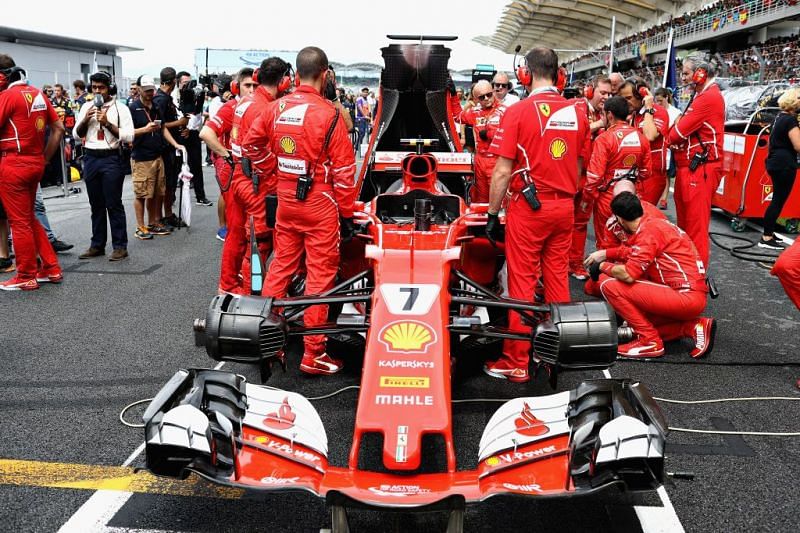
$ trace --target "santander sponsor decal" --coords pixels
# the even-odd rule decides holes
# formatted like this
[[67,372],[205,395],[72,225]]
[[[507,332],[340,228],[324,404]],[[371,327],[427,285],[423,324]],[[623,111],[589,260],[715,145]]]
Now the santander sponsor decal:
[[293,412],[288,400],[288,396],[287,396],[277,411],[267,415],[263,422],[267,426],[278,430],[288,429],[294,426],[294,422],[296,418],[296,414]]

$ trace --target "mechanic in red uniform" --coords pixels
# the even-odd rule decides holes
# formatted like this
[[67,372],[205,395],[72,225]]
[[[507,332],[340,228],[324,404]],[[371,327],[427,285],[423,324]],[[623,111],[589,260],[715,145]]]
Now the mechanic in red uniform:
[[579,209],[585,212],[592,208],[593,222],[597,249],[606,249],[610,243],[606,242],[604,229],[607,220],[611,215],[610,205],[613,198],[613,184],[624,177],[633,178],[637,181],[648,178],[650,165],[650,148],[647,140],[642,133],[628,123],[629,107],[625,99],[620,96],[610,97],[605,103],[604,110],[608,127],[594,142],[591,159],[587,171],[587,178]]
[[[588,268],[594,263],[599,263],[604,261],[625,262],[630,254],[629,236],[613,214],[607,219],[604,229],[604,242],[609,243],[609,247],[605,249],[597,249],[586,257],[583,265]],[[615,197],[624,192],[636,193],[636,187],[633,181],[626,179],[621,179],[613,185],[613,196]],[[643,220],[653,216],[667,221],[666,215],[654,205],[640,199],[643,210]],[[598,282],[589,278],[584,285],[584,292],[589,295],[602,298]]]
[[[598,135],[603,131],[606,126],[603,110],[604,103],[611,95],[611,82],[606,76],[597,76],[584,88],[584,96],[579,101],[584,104],[591,135],[591,144],[585,161],[591,160],[591,146]],[[583,265],[589,218],[591,214],[590,210],[584,211],[576,208],[573,230],[569,264],[569,271],[571,276],[579,280],[585,280],[589,277]],[[575,205],[580,205],[586,178],[586,168],[583,168],[579,181]]]
[[800,239],[798,239],[790,247],[780,254],[770,273],[776,276],[781,283],[787,295],[800,311]]
[[256,84],[252,78],[254,69],[244,68],[238,73],[235,93],[236,97],[229,100],[221,107],[215,116],[206,123],[200,133],[200,137],[213,151],[213,161],[218,182],[225,206],[225,216],[228,232],[223,246],[218,292],[244,293],[239,276],[242,269],[242,263],[247,251],[246,223],[243,207],[237,203],[232,191],[233,175],[235,166],[231,148],[230,136],[233,126],[235,109],[239,101],[250,96],[254,91]]
[[[344,120],[333,104],[321,95],[329,84],[327,55],[318,47],[306,47],[298,53],[296,62],[299,85],[295,92],[273,105],[253,125],[243,143],[243,153],[254,162],[255,168],[260,172],[259,161],[278,159],[276,172],[278,201],[275,232],[275,255],[270,265],[263,293],[268,296],[280,297],[284,296],[305,252],[306,279],[305,294],[318,294],[332,288],[339,267],[341,239],[348,240],[353,236],[353,212],[357,191],[355,180],[355,158]],[[304,336],[305,351],[299,369],[310,374],[334,374],[343,368],[342,362],[327,355],[325,335]],[[304,314],[305,327],[319,326],[327,321],[327,305],[307,307]]]
[[666,169],[667,159],[667,148],[665,144],[665,138],[669,132],[669,116],[666,109],[655,103],[654,98],[646,83],[641,78],[632,78],[624,82],[620,89],[620,96],[626,99],[630,107],[632,117],[631,124],[642,132],[650,143],[651,157],[651,165],[647,179],[643,179],[639,185],[640,199],[656,205],[659,201],[667,183]]
[[485,80],[479,80],[472,89],[473,99],[478,102],[477,106],[468,107],[462,110],[459,99],[454,90],[451,91],[450,104],[454,121],[464,125],[472,126],[476,136],[476,147],[474,160],[475,180],[470,196],[472,202],[478,202],[485,203],[489,201],[489,194],[490,182],[496,161],[496,156],[488,150],[507,107],[496,98],[491,84]]
[[[520,67],[519,80],[528,90],[530,96],[507,109],[489,150],[499,157],[492,176],[486,233],[492,243],[501,238],[501,228],[498,215],[503,200],[508,193],[509,199],[506,215],[506,253],[510,297],[532,301],[538,279],[543,276],[545,301],[550,302],[570,302],[568,275],[569,253],[574,216],[574,203],[581,163],[589,145],[589,127],[586,115],[561,96],[554,85],[558,70],[558,57],[550,48],[534,48],[526,56],[526,67]],[[529,381],[529,341],[505,341],[502,357],[483,368],[488,375],[516,382]],[[517,313],[509,312],[509,328],[520,331],[529,331]]]
[[718,86],[714,80],[714,70],[710,64],[697,64],[691,58],[683,61],[682,80],[694,85],[695,95],[684,113],[675,122],[669,132],[667,143],[672,147],[676,165],[676,174],[674,200],[676,205],[677,223],[691,237],[707,269],[709,258],[709,238],[708,234],[712,197],[721,180],[724,135],[725,103]]
[[[245,242],[250,239],[250,217],[254,220],[255,237],[262,262],[269,256],[273,249],[273,231],[267,227],[265,206],[267,195],[276,193],[276,183],[274,175],[275,156],[270,153],[260,158],[248,157],[244,150],[245,140],[253,125],[260,116],[265,115],[272,102],[287,92],[291,87],[291,65],[277,57],[270,57],[263,61],[254,76],[259,85],[250,96],[241,99],[235,109],[231,134],[231,151],[236,163],[232,187],[232,202],[236,211],[232,212],[233,223],[228,222],[229,226],[239,223],[245,227]],[[245,252],[242,264],[242,293],[251,294],[251,255]],[[243,165],[249,163],[260,169],[255,180],[246,174]]]
[[[58,150],[65,129],[55,110],[47,97],[37,89],[27,84],[24,70],[18,67],[10,56],[0,53],[0,202],[4,206],[11,229],[17,265],[17,275],[0,284],[1,290],[37,290],[41,282],[60,283],[63,279],[63,274],[55,253],[42,226],[35,217],[34,205],[37,188],[44,172],[46,164]],[[50,131],[49,139],[45,147],[45,130],[49,125]],[[41,258],[41,268],[37,264],[37,258]]]
[[666,220],[654,217],[645,218],[641,202],[635,194],[623,192],[612,200],[611,208],[619,223],[629,235],[630,252],[623,263],[601,262],[591,264],[592,279],[599,280],[602,295],[612,307],[632,328],[636,336],[632,342],[618,346],[619,356],[637,358],[654,358],[664,355],[664,342],[690,336],[695,344],[689,355],[698,359],[712,351],[716,327],[715,319],[699,316],[705,307],[707,298],[707,289],[703,264],[690,238],[680,229]]

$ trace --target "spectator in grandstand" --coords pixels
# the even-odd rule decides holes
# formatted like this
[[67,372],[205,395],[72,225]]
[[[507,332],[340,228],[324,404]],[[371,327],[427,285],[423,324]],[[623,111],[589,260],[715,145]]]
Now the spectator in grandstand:
[[504,72],[500,71],[495,74],[492,83],[496,99],[497,97],[498,102],[503,104],[507,107],[519,101],[519,97],[509,92],[512,87],[508,75]]
[[73,82],[74,96],[73,100],[75,108],[78,109],[85,103],[86,99],[86,86],[84,80],[78,79]]
[[776,250],[782,250],[786,247],[783,242],[777,239],[774,235],[776,221],[788,198],[793,188],[798,167],[798,154],[800,150],[800,128],[798,124],[797,114],[800,109],[800,88],[792,88],[785,91],[778,101],[781,112],[776,118],[770,134],[768,154],[765,165],[773,184],[772,199],[764,215],[763,234],[758,244],[759,247]]

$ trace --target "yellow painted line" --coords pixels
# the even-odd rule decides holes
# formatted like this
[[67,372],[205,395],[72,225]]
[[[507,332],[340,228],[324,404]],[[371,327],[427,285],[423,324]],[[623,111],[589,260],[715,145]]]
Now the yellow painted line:
[[72,489],[122,491],[126,492],[182,496],[208,497],[226,499],[237,499],[243,497],[245,490],[215,485],[193,474],[185,480],[178,480],[157,477],[146,471],[137,472],[131,467],[90,465],[6,459],[0,459],[0,485],[9,485]]

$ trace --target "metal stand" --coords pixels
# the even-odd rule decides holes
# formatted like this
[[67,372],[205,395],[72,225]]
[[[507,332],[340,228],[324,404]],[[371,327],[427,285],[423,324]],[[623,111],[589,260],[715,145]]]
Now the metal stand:
[[62,176],[62,193],[50,196],[45,199],[58,198],[67,198],[73,195],[79,194],[82,190],[78,187],[69,187],[70,179],[69,168],[66,162],[65,154],[66,138],[62,137],[59,150]]

